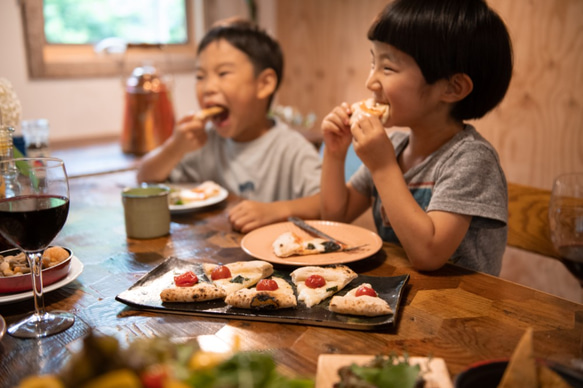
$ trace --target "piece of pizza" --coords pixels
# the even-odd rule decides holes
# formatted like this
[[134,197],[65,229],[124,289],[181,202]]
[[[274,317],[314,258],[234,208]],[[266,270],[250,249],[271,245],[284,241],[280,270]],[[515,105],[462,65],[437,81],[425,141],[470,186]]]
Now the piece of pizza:
[[355,103],[351,105],[352,114],[350,120],[351,125],[360,119],[363,115],[368,116],[373,116],[378,117],[383,125],[387,124],[390,114],[390,106],[384,103],[380,103],[376,101],[372,98],[368,98],[368,99],[361,101]]
[[355,272],[345,265],[332,265],[323,267],[317,266],[309,266],[301,267],[293,271],[290,275],[293,282],[296,286],[298,291],[298,300],[304,302],[307,307],[311,307],[318,304],[342,289],[349,283],[358,276]]
[[251,287],[255,285],[260,280],[273,274],[273,265],[267,262],[259,260],[252,261],[242,261],[230,263],[224,265],[220,265],[208,263],[203,263],[203,269],[207,277],[217,286],[225,290],[227,295],[240,289]]
[[296,296],[292,287],[286,280],[278,277],[273,277],[265,279],[261,279],[254,288],[244,288],[230,294],[226,297],[225,302],[229,305],[239,308],[250,309],[271,310],[289,308],[295,308],[297,304]]
[[196,275],[191,270],[180,275],[174,276],[174,281],[175,287],[162,290],[160,294],[162,301],[171,303],[178,302],[198,302],[224,298],[226,294],[225,290],[209,282],[201,282]]
[[371,285],[367,283],[364,283],[359,286],[349,291],[343,296],[336,295],[332,297],[329,306],[329,310],[333,312],[343,314],[367,316],[372,317],[376,316],[392,314],[392,311],[388,303],[383,299],[378,296],[377,292],[373,289]]
[[281,257],[288,257],[298,255],[307,255],[325,253],[335,252],[343,249],[337,244],[328,240],[318,238],[308,239],[304,239],[292,232],[285,232],[278,237],[272,244],[273,250],[276,256]]

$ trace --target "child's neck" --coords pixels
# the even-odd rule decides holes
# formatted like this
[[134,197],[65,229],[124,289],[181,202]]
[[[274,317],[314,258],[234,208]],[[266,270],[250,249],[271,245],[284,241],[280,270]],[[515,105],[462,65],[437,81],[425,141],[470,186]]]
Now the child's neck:
[[431,126],[423,128],[411,128],[408,144],[399,157],[399,163],[404,172],[417,165],[448,142],[457,134],[463,130],[466,125],[462,122],[454,121],[456,122],[449,122],[442,126]]

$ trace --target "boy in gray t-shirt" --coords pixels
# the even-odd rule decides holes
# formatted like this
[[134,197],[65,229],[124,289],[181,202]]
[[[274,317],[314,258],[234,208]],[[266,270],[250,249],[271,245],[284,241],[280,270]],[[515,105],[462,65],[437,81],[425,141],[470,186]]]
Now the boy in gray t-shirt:
[[[372,67],[366,85],[372,91],[375,102],[390,106],[390,115],[382,124],[379,118],[367,115],[352,115],[352,109],[346,102],[337,107],[323,120],[322,127],[325,143],[321,185],[321,212],[324,219],[350,222],[372,205],[376,227],[383,240],[401,244],[413,266],[419,270],[435,270],[450,262],[495,275],[499,275],[507,234],[508,202],[506,180],[496,152],[490,144],[464,121],[482,117],[502,100],[508,88],[512,72],[512,52],[510,39],[503,21],[483,0],[397,0],[387,5],[374,21],[367,35],[372,44]],[[344,159],[351,143],[364,165],[344,184]],[[410,132],[395,132],[388,137],[384,127],[408,127]]]
[[180,120],[172,136],[161,146],[145,156],[138,172],[139,182],[198,182],[212,180],[244,199],[229,211],[229,220],[235,229],[244,232],[294,216],[311,219],[319,218],[319,200],[318,196],[321,167],[321,160],[315,147],[300,134],[269,116],[268,111],[283,74],[283,57],[279,44],[261,29],[249,22],[236,19],[216,25],[207,32],[198,46],[196,65],[196,94],[201,109],[219,107],[221,112],[211,117],[188,116]]

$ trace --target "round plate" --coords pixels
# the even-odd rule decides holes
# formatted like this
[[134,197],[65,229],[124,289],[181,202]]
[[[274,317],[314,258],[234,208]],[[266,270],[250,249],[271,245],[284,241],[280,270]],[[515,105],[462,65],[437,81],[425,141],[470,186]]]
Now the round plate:
[[[69,272],[66,277],[59,281],[48,286],[43,288],[45,294],[49,292],[60,288],[70,283],[76,279],[82,272],[84,267],[82,262],[76,257],[72,256],[71,260],[71,264]],[[33,293],[34,292],[30,291],[0,296],[0,304],[12,303],[28,299],[33,297]]]
[[340,241],[350,246],[366,245],[360,249],[347,252],[338,252],[300,256],[294,256],[283,258],[276,256],[273,252],[272,244],[280,235],[286,232],[293,232],[302,238],[315,238],[290,222],[285,222],[269,225],[255,230],[244,236],[241,242],[241,246],[244,251],[253,257],[273,263],[288,265],[323,265],[347,263],[357,261],[371,256],[381,248],[383,243],[378,234],[367,229],[354,225],[329,221],[314,221],[305,222]]
[[0,314],[0,340],[1,340],[6,332],[7,327],[4,319]]
[[[217,195],[213,196],[201,201],[195,201],[182,205],[169,205],[170,210],[171,214],[179,214],[186,213],[206,207],[220,203],[228,197],[228,192],[225,188],[221,187]],[[198,185],[170,185],[171,188],[179,190],[182,189],[193,188]]]
[[[508,364],[508,360],[488,360],[474,364],[456,376],[454,384],[454,388],[496,388],[501,381]],[[548,362],[541,359],[536,359],[538,365],[545,365],[561,376],[561,378],[574,387],[581,387],[583,384],[583,373],[563,365]]]

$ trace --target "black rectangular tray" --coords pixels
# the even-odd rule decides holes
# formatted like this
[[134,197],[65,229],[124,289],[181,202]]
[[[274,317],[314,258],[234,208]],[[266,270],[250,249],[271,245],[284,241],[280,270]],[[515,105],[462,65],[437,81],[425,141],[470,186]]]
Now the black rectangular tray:
[[[201,281],[208,281],[202,269],[202,264],[198,262],[191,262],[171,257],[143,277],[127,290],[116,296],[116,300],[133,307],[150,311],[166,313],[183,314],[216,318],[227,318],[245,320],[256,320],[270,322],[289,323],[362,330],[375,330],[385,327],[392,327],[399,310],[399,303],[405,286],[409,279],[409,275],[404,275],[392,277],[381,277],[360,275],[336,295],[342,295],[363,283],[370,283],[380,297],[388,302],[394,314],[373,317],[361,317],[334,313],[328,310],[330,298],[315,306],[308,308],[302,303],[298,301],[298,307],[294,309],[264,310],[251,310],[235,308],[227,305],[222,299],[203,302],[181,303],[164,303],[160,298],[160,293],[163,289],[173,287],[173,279],[175,275],[191,270],[196,273]],[[289,275],[291,271],[276,270],[273,275],[286,279],[295,289]]]

